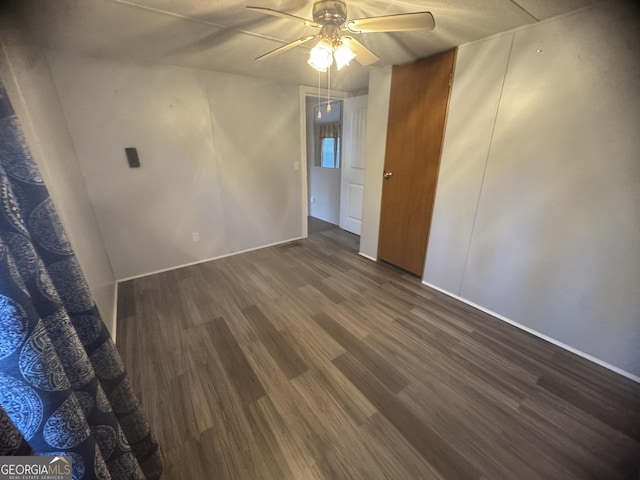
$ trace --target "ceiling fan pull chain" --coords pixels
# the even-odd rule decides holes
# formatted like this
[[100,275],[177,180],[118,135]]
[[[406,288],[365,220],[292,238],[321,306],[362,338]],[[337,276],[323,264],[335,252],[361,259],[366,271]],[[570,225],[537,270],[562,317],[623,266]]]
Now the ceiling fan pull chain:
[[327,112],[331,112],[331,66],[329,66],[328,71],[328,95]]
[[321,73],[322,72],[318,71],[318,96],[317,94],[318,102],[318,108],[317,119],[321,119],[322,116],[321,111]]

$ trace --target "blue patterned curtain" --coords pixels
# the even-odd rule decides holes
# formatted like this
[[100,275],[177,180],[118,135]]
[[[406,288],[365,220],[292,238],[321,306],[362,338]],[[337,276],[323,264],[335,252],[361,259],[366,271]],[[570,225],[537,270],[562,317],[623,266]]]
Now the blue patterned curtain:
[[4,410],[0,406],[0,455],[4,456],[9,455],[13,455],[28,456],[33,454],[33,451],[24,438],[9,418]]
[[73,458],[73,479],[159,479],[162,469],[161,453],[129,383],[122,361],[99,314],[86,281],[56,213],[38,168],[27,149],[22,132],[4,88],[0,82],[0,454],[5,455],[66,455]]

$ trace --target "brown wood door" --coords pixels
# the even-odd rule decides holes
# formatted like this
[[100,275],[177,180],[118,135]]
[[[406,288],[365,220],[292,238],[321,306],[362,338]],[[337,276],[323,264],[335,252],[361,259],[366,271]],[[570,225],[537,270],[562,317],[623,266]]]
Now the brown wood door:
[[379,237],[378,258],[420,276],[423,272],[432,214],[449,96],[450,84],[455,58],[455,50],[424,59],[412,64],[395,67],[392,74],[383,186]]

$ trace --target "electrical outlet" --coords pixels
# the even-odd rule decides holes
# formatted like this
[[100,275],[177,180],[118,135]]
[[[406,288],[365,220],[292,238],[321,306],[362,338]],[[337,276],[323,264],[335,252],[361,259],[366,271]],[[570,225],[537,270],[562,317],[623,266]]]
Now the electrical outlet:
[[199,232],[193,232],[192,234],[192,238],[193,242],[199,242],[200,240]]

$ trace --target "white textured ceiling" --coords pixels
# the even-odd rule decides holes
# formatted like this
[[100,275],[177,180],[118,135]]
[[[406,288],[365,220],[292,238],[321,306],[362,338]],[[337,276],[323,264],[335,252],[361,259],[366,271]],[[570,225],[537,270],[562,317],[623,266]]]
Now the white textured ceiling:
[[[254,58],[298,38],[315,33],[313,29],[293,21],[267,16],[245,9],[246,5],[263,6],[311,18],[312,0],[19,0],[21,9],[34,38],[46,49],[58,49],[75,53],[124,61],[160,63],[275,79],[307,85],[317,85],[317,73],[307,66],[308,48],[298,47],[261,62],[255,62]],[[595,3],[599,0],[409,0],[393,1],[363,0],[347,0],[349,19],[427,10],[432,12],[436,20],[436,30],[389,34],[383,33],[360,34],[357,38],[380,57],[380,62],[369,67],[362,67],[355,62],[332,77],[332,88],[353,91],[366,89],[369,69],[382,65],[402,64],[440,52],[471,41],[568,12]]]

